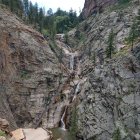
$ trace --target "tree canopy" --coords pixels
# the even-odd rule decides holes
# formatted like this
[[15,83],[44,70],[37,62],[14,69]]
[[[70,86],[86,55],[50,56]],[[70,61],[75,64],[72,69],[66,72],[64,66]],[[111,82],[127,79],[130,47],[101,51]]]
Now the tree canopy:
[[16,14],[26,22],[26,24],[30,24],[38,30],[46,35],[52,36],[52,34],[57,33],[65,33],[71,29],[72,28],[76,27],[79,21],[79,17],[77,15],[76,11],[75,11],[72,9],[68,12],[61,10],[63,9],[58,8],[56,12],[54,14],[53,11],[50,7],[47,11],[43,8],[37,6],[39,5],[37,3],[33,4],[31,1],[27,0],[0,0],[0,4],[3,4],[8,8],[14,13]]

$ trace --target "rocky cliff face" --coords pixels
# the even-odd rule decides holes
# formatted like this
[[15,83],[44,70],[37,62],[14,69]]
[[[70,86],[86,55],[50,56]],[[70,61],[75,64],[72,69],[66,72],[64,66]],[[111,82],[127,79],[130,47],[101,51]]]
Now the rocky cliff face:
[[0,8],[0,87],[1,91],[0,94],[2,102],[0,100],[0,116],[5,118],[7,115],[7,120],[15,125],[14,121],[18,126],[22,126],[30,123],[33,124],[33,120],[46,109],[46,105],[49,101],[49,97],[54,95],[56,90],[59,85],[59,75],[60,71],[58,63],[58,60],[56,56],[52,51],[47,42],[41,34],[29,27],[23,24],[21,20],[5,9]]
[[117,2],[117,0],[85,0],[84,8],[83,8],[82,12],[82,16],[84,19],[99,12],[102,12],[103,9],[108,6]]
[[[139,1],[131,1],[127,7],[128,8],[117,8],[111,11],[110,10],[106,11],[99,15],[95,17],[91,17],[87,20],[82,23],[79,30],[84,37],[83,42],[84,43],[80,42],[79,50],[83,50],[81,53],[81,64],[82,76],[86,77],[87,79],[79,94],[79,100],[80,102],[78,106],[79,121],[79,125],[80,135],[84,137],[84,139],[109,140],[116,139],[116,137],[127,140],[136,139],[138,140],[140,137],[140,101],[139,103],[140,97],[140,51],[139,53],[140,45],[139,40],[135,42],[134,48],[135,49],[131,50],[131,45],[126,44],[124,39],[128,37],[132,23],[138,12],[139,7],[137,3]],[[106,51],[108,36],[111,30],[113,29],[115,36],[114,42],[115,52],[112,59],[110,60],[106,58]]]
[[[48,43],[41,34],[20,22],[20,20],[5,9],[0,9],[0,30],[1,34],[0,39],[0,84],[1,88],[0,101],[0,116],[5,117],[13,123],[13,127],[20,126],[36,126],[41,125],[47,128],[51,128],[58,127],[61,121],[63,129],[66,126],[68,129],[72,124],[72,111],[75,107],[77,111],[78,121],[76,122],[78,126],[78,139],[91,140],[89,139],[104,140],[114,140],[118,138],[122,140],[140,140],[140,56],[140,44],[139,37],[134,43],[133,50],[131,49],[131,45],[125,42],[134,20],[138,13],[139,5],[137,0],[120,7],[114,7],[115,10],[111,9],[105,10],[103,13],[90,17],[79,25],[79,28],[73,30],[68,33],[68,42],[69,46],[60,40],[55,40],[56,44]],[[114,44],[115,51],[111,60],[106,57],[107,40],[112,29],[115,35],[114,40]],[[87,5],[94,7],[95,1],[87,1]]]

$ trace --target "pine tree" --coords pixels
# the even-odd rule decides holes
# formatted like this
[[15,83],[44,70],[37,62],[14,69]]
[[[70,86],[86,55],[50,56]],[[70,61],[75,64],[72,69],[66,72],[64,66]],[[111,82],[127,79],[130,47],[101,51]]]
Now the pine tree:
[[34,11],[32,2],[30,0],[29,7],[29,21],[32,25],[33,21],[33,15],[34,17],[33,13]]
[[14,1],[12,0],[10,0],[10,9],[13,13],[14,9]]
[[[39,20],[38,16],[39,18],[38,8],[38,4],[36,2],[33,8],[33,16],[34,20],[33,18],[34,24],[36,24],[37,24]],[[38,25],[36,25],[36,26],[37,26]]]
[[4,0],[1,0],[1,3],[4,4]]
[[56,30],[56,26],[55,17],[53,16],[48,16],[50,17],[46,17],[45,21],[46,19],[45,24],[47,23],[47,26],[46,26],[48,30],[48,33],[51,39],[54,40],[55,38]]
[[51,37],[53,41],[55,39],[56,31],[56,23],[54,22],[52,27],[51,30]]
[[50,16],[54,15],[53,14],[53,11],[50,7],[48,11],[47,10],[47,15]]
[[94,50],[93,57],[93,61],[95,67],[96,61],[96,54]]
[[120,129],[118,127],[113,134],[113,140],[121,140],[121,136]]
[[39,10],[39,31],[42,32],[43,26],[44,22],[43,24],[44,20],[44,16],[43,9],[41,7]]
[[10,1],[8,0],[2,0],[2,3],[7,6],[11,5],[10,4]]
[[112,29],[108,37],[108,45],[106,49],[106,54],[108,59],[109,57],[111,59],[112,58],[112,54],[114,51],[114,44],[113,46],[114,38],[114,34]]
[[75,104],[73,111],[72,112],[71,123],[70,130],[71,138],[72,136],[73,140],[76,140],[76,136],[78,131],[78,123],[77,125],[78,121],[78,116],[76,106]]
[[27,0],[23,0],[24,8],[24,12],[26,19],[27,20],[29,12],[29,1]]
[[140,30],[139,31],[140,23],[140,8],[138,11],[138,15],[134,21],[131,27],[131,29],[129,33],[129,37],[127,39],[128,43],[131,43],[131,48],[132,46],[131,50],[133,50],[134,42],[137,37],[139,37],[140,33],[139,34]]
[[54,39],[55,34],[58,33],[64,33],[68,31],[72,28],[76,26],[78,24],[78,20],[77,13],[71,9],[69,12],[64,11],[59,8],[57,9],[56,13],[53,14],[53,12],[51,8],[47,11],[47,17],[45,14],[45,10],[42,8],[38,8],[38,4],[36,2],[34,6],[30,0],[0,0],[0,3],[6,5],[6,7],[10,9],[12,12],[16,14],[23,19],[26,23],[34,25],[36,29],[40,31],[40,32],[44,31],[47,33],[45,34],[50,34],[51,38]]
[[[13,9],[14,13],[15,13],[19,16],[22,17],[23,9],[23,4],[21,0],[14,0],[15,1],[11,2],[11,12]],[[11,1],[13,0],[11,0],[9,0]],[[12,6],[13,6],[13,7],[12,8]]]
[[69,40],[67,32],[64,36],[65,43],[68,44]]

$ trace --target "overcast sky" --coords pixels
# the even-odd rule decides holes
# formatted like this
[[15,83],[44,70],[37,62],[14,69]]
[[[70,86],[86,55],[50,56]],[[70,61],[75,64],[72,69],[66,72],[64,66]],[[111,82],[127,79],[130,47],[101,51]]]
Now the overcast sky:
[[78,14],[80,9],[82,10],[82,9],[84,5],[84,1],[86,0],[30,0],[34,3],[37,2],[40,8],[41,7],[45,7],[46,11],[50,8],[54,9],[53,10],[54,13],[59,6],[62,10],[64,10],[69,11],[72,7],[72,9],[77,11]]

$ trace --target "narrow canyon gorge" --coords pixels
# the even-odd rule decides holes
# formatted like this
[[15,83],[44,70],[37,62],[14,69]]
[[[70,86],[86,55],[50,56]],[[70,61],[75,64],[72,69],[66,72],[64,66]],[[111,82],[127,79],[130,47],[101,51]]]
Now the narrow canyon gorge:
[[[27,25],[18,17],[3,5],[0,5],[0,117],[9,121],[9,127],[8,131],[12,132],[17,129],[22,128],[27,135],[42,132],[41,135],[43,138],[44,130],[51,135],[47,140],[134,140],[140,140],[140,33],[134,40],[130,39],[130,34],[133,26],[140,16],[140,4],[139,0],[130,0],[129,2],[121,4],[116,0],[85,0],[85,4],[81,15],[83,20],[74,28],[67,33],[67,39],[65,34],[57,34],[53,40],[37,31],[31,26]],[[114,48],[113,52],[108,58],[107,49],[111,44]],[[0,129],[3,123],[0,118]],[[138,24],[136,32],[140,32]],[[113,41],[108,42],[111,36]],[[35,131],[30,130],[30,128],[35,129]],[[134,32],[132,34],[134,38]],[[113,32],[113,38],[111,35]]]

